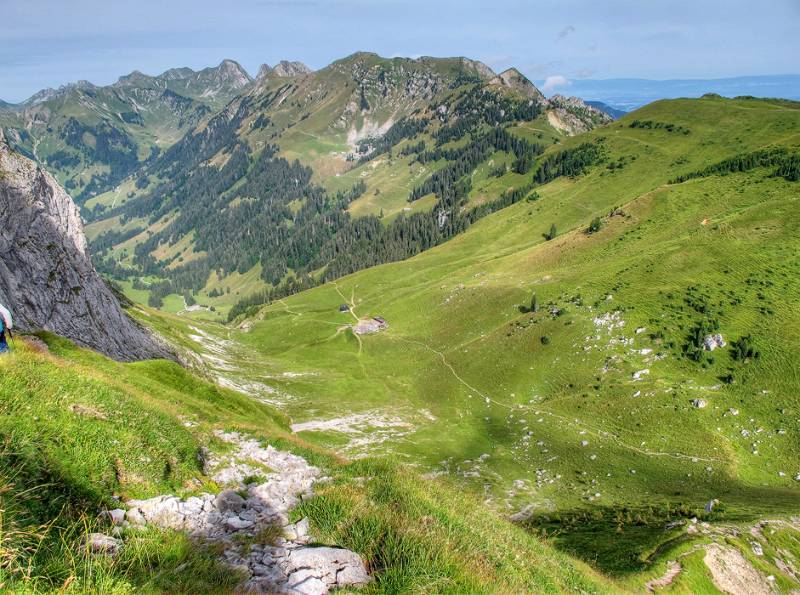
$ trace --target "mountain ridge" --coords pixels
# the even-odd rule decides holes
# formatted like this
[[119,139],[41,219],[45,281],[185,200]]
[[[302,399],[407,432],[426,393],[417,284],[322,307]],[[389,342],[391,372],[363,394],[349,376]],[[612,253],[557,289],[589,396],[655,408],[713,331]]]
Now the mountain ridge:
[[[499,208],[506,192],[516,188],[519,172],[528,172],[546,137],[552,142],[611,121],[607,116],[575,99],[546,99],[530,81],[514,69],[499,76],[481,63],[463,58],[385,58],[370,52],[355,52],[319,70],[294,77],[270,76],[265,69],[260,80],[143,169],[141,179],[166,181],[132,189],[121,203],[109,194],[86,202],[100,269],[124,277],[125,270],[146,269],[159,276],[159,295],[219,291],[208,286],[210,277],[253,276],[258,268],[263,285],[256,281],[249,291],[292,282],[291,268],[298,286],[334,277],[380,259],[400,257],[460,232],[470,219],[484,212],[474,207]],[[408,175],[416,170],[418,179],[400,196],[403,186],[390,185],[391,201],[359,213],[368,192],[381,193],[367,181],[373,172]],[[382,251],[359,255],[359,264],[336,244],[353,241],[362,226],[376,226],[372,235],[387,233]],[[489,168],[494,148],[506,164],[491,177],[496,179],[471,202],[467,166]],[[237,255],[231,252],[232,239],[262,219],[261,231],[248,231]],[[382,223],[379,216],[386,207],[394,215],[411,211],[410,217]],[[118,217],[125,225],[122,231],[111,234],[102,230]],[[453,171],[442,185],[434,173],[445,166]],[[211,230],[209,212],[220,213]],[[467,143],[463,149],[447,149],[451,143]],[[294,188],[280,182],[288,177],[295,179]],[[392,164],[398,156],[409,170]],[[504,133],[505,127],[518,128],[520,132]]]

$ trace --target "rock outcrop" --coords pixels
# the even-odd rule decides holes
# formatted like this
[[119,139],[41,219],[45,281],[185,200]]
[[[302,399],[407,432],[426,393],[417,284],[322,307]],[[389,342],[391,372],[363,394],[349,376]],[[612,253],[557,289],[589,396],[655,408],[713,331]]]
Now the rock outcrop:
[[11,150],[0,131],[0,283],[0,301],[12,310],[16,327],[24,331],[44,329],[69,338],[77,343],[123,361],[163,357],[170,355],[151,335],[124,314],[116,297],[100,277],[92,265],[80,215],[75,203],[50,174],[43,170],[34,162]]
[[258,73],[255,80],[261,82],[273,77],[294,77],[309,74],[313,72],[310,68],[303,63],[298,61],[293,61],[281,60],[275,67],[271,67],[267,64],[262,64],[259,69]]
[[613,118],[604,112],[585,103],[582,99],[575,97],[567,97],[557,94],[547,99],[548,113],[548,119],[551,125],[571,135],[579,134],[590,130],[596,126],[612,122]]
[[546,103],[544,96],[538,88],[515,68],[509,68],[493,78],[489,82],[490,85],[497,85],[509,88],[529,97],[539,103]]
[[276,76],[285,77],[300,76],[313,72],[310,68],[301,62],[297,61],[290,61],[282,60],[274,67],[273,72]]
[[117,508],[106,513],[113,523],[124,528],[152,525],[168,529],[185,531],[195,539],[217,545],[221,552],[221,561],[242,574],[246,580],[239,590],[251,593],[280,593],[323,595],[336,588],[364,585],[372,580],[363,561],[356,552],[338,547],[312,546],[308,518],[289,524],[289,512],[304,498],[312,495],[314,481],[322,482],[319,469],[308,464],[302,457],[261,444],[258,440],[233,432],[216,431],[216,437],[234,448],[229,454],[217,455],[206,453],[204,464],[206,473],[219,485],[229,487],[216,495],[205,493],[184,499],[171,495],[164,495],[144,500],[128,500],[126,512]]

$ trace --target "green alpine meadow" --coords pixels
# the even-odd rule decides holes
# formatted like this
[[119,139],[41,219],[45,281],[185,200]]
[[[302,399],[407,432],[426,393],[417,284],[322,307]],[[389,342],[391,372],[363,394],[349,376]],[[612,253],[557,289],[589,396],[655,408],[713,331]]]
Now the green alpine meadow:
[[11,593],[183,593],[370,594],[665,593],[788,594],[800,592],[800,76],[792,74],[798,15],[788,0],[746,20],[747,5],[710,0],[682,8],[611,1],[602,13],[583,0],[573,6],[465,3],[456,10],[447,3],[269,2],[223,7],[146,1],[135,7],[11,2],[0,41],[0,164],[0,591]]

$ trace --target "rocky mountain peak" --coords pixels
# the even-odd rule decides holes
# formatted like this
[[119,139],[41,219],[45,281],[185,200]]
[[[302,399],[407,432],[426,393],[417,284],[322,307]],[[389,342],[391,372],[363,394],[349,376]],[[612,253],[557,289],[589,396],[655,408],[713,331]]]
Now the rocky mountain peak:
[[253,81],[250,76],[241,65],[234,61],[229,59],[225,59],[215,68],[209,70],[214,71],[220,81],[230,84],[234,88],[241,88]]
[[33,106],[42,103],[51,99],[55,97],[59,94],[59,91],[53,88],[49,87],[39,91],[23,102],[23,105],[28,106]]
[[298,61],[291,61],[281,60],[273,69],[274,74],[281,77],[288,77],[299,76],[311,73],[311,69],[303,63]]
[[139,86],[144,85],[150,82],[153,78],[137,70],[135,70],[127,75],[120,76],[116,83],[112,86]]
[[157,77],[159,79],[168,81],[181,80],[189,78],[196,74],[196,72],[190,68],[186,67],[180,68],[173,68],[167,70]]
[[95,270],[91,262],[82,222],[77,206],[51,175],[32,161],[13,151],[0,131],[0,210],[4,223],[0,231],[0,301],[12,309],[16,326],[23,331],[44,329],[69,338],[81,345],[95,349],[117,359],[127,361],[168,356],[167,352],[153,337],[124,314],[117,299]]
[[495,72],[487,65],[480,61],[467,58],[462,58],[462,62],[465,67],[473,70],[477,72],[481,77],[486,79],[490,79],[496,76]]
[[257,74],[255,80],[259,82],[265,80],[271,76],[274,70],[267,64],[265,63],[260,66]]
[[259,69],[255,81],[262,81],[272,77],[294,77],[309,74],[313,72],[310,68],[303,63],[298,61],[292,61],[282,60],[272,68],[267,64],[262,64]]
[[531,81],[515,68],[512,67],[504,71],[490,80],[490,84],[503,86],[512,89],[538,101],[544,101],[544,96],[541,92]]

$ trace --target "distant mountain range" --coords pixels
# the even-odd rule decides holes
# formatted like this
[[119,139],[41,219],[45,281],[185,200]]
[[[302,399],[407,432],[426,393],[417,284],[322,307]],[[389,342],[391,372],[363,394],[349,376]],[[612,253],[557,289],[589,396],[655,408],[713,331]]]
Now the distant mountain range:
[[[121,77],[113,85],[99,86],[83,80],[56,88],[42,89],[23,102],[15,105],[0,101],[0,126],[15,149],[45,165],[77,200],[107,191],[176,142],[186,133],[254,84],[255,80],[237,63],[231,60],[224,60],[217,66],[195,71],[189,68],[172,68],[155,77],[136,71]],[[261,66],[259,84],[267,74],[274,78],[302,71],[305,67],[299,63],[282,62],[273,69],[266,65]]]
[[800,75],[768,75],[766,76],[749,76],[715,79],[672,79],[668,80],[628,79],[606,79],[602,80],[582,79],[571,80],[569,84],[554,89],[560,93],[566,93],[584,98],[587,102],[598,101],[618,110],[631,111],[653,101],[666,98],[699,97],[707,93],[715,93],[726,97],[747,96],[780,98],[800,100]]
[[72,194],[83,212],[98,269],[124,283],[147,271],[152,306],[191,293],[226,311],[241,299],[272,288],[286,293],[381,262],[397,260],[455,236],[476,220],[528,195],[530,188],[520,183],[545,148],[610,121],[611,117],[573,97],[555,95],[548,99],[516,68],[497,73],[483,63],[462,57],[384,58],[361,51],[315,71],[296,61],[261,67],[254,79],[232,60],[198,72],[179,67],[151,77],[136,71],[103,88],[84,81],[40,92],[22,104],[0,110],[0,126],[12,148],[44,165]]

